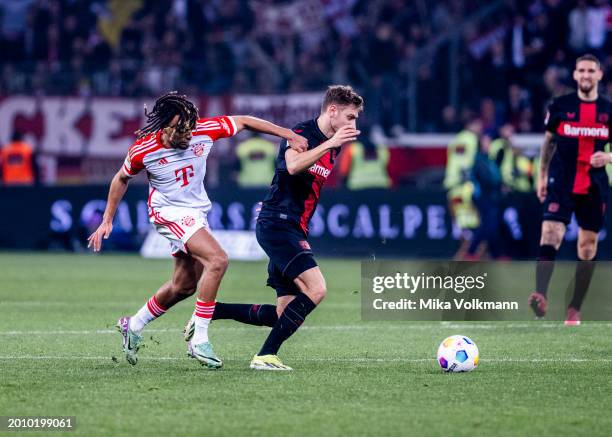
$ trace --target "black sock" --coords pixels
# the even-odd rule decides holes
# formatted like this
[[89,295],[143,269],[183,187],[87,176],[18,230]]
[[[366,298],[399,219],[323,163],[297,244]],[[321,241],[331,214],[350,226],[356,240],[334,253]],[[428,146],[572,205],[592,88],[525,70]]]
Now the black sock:
[[583,260],[577,262],[576,269],[574,291],[572,299],[569,306],[579,311],[588,290],[596,264],[595,260],[587,261],[581,261]]
[[258,355],[276,355],[282,343],[290,337],[299,327],[304,321],[306,317],[316,306],[307,295],[300,293],[288,304],[271,331],[260,351]]
[[217,302],[212,320],[223,319],[232,319],[239,322],[259,326],[266,326],[273,327],[278,319],[275,305],[263,304],[237,304]]
[[554,246],[548,245],[540,245],[539,254],[536,267],[536,291],[546,296],[554,268],[554,262],[556,257],[557,251]]

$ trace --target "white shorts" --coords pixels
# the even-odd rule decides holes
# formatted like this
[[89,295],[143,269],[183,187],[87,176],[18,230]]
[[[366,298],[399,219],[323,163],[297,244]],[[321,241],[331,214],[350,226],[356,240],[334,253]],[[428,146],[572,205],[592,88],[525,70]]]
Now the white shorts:
[[172,255],[175,256],[180,252],[189,253],[186,243],[196,231],[202,228],[209,229],[207,219],[207,212],[199,209],[180,207],[167,206],[158,208],[150,208],[149,213],[149,219],[159,233],[170,241],[172,249]]

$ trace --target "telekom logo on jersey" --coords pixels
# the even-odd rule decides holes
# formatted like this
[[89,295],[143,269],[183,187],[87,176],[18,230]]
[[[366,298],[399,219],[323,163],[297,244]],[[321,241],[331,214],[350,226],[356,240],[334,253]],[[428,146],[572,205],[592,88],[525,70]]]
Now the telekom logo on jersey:
[[189,183],[189,178],[194,177],[195,175],[194,170],[192,165],[188,165],[188,166],[175,170],[176,182],[180,182],[182,181],[181,187],[187,186]]

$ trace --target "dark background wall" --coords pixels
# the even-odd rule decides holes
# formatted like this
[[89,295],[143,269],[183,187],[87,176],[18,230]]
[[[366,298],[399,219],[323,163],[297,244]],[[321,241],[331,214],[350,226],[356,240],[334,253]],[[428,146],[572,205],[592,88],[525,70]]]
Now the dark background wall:
[[[440,190],[404,190],[374,190],[358,191],[334,190],[324,191],[311,225],[310,241],[317,254],[329,256],[352,256],[365,258],[386,257],[408,257],[451,258],[459,245],[457,232],[453,229],[446,205],[446,194]],[[0,216],[0,249],[41,249],[84,250],[86,237],[100,222],[107,194],[107,186],[84,186],[80,187],[0,187],[0,202],[2,209]],[[540,205],[533,194],[514,194],[507,198],[502,235],[508,255],[514,258],[531,259],[535,257],[539,238]],[[116,215],[112,237],[104,244],[107,250],[137,251],[150,228],[146,208],[147,189],[143,186],[135,185],[130,187]],[[264,190],[241,190],[233,188],[211,190],[209,194],[214,203],[209,215],[209,223],[213,229],[244,230],[254,227],[254,207],[266,195]],[[576,226],[571,224],[561,254],[561,258],[574,259],[575,250]],[[612,247],[604,230],[601,237],[599,253],[601,259],[612,259]]]

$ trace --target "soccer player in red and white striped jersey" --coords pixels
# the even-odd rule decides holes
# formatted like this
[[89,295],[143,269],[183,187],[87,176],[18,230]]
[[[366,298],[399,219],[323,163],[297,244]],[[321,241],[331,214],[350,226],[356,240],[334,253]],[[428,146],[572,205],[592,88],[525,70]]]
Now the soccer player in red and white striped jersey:
[[160,288],[134,316],[120,318],[117,325],[123,339],[123,346],[127,361],[134,366],[138,361],[137,353],[142,340],[141,332],[148,323],[164,314],[170,307],[198,291],[194,314],[195,333],[189,344],[189,354],[209,368],[219,368],[223,364],[214,352],[208,338],[208,327],[214,311],[217,292],[228,263],[226,254],[209,231],[206,216],[212,205],[203,186],[206,167],[206,160],[215,140],[232,136],[243,129],[275,135],[286,139],[292,147],[299,151],[306,150],[306,140],[292,131],[252,116],[227,116],[199,119],[196,107],[184,96],[172,92],[158,98],[151,113],[146,112],[148,124],[137,132],[139,138],[129,150],[123,165],[111,182],[108,199],[102,222],[88,240],[94,251],[100,251],[103,238],[108,238],[112,230],[112,221],[119,203],[126,191],[130,179],[144,169],[149,181],[148,207],[150,220],[160,234],[170,241],[175,262],[173,277]]

